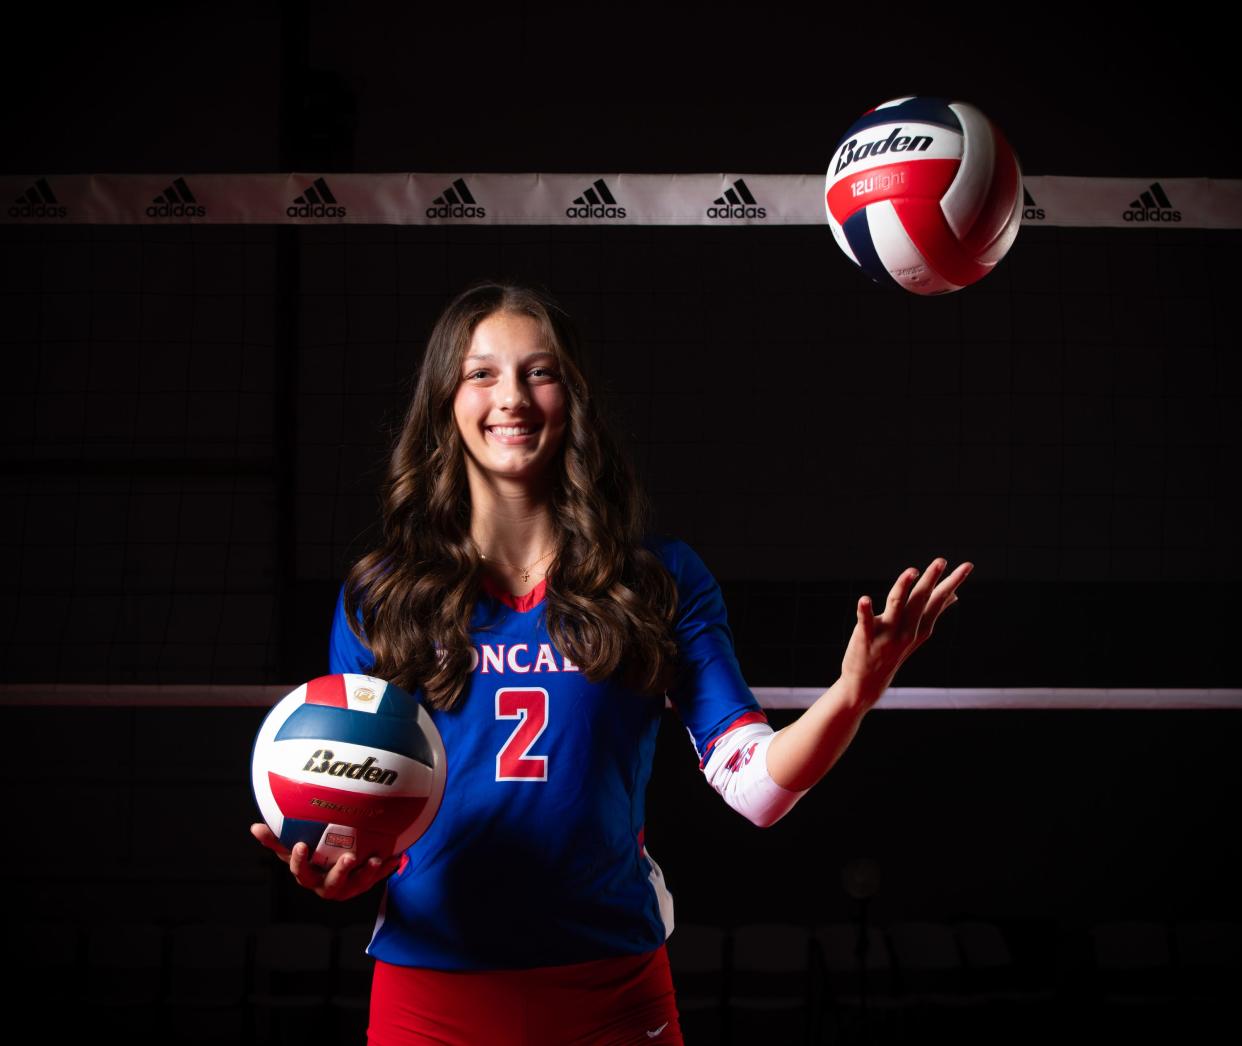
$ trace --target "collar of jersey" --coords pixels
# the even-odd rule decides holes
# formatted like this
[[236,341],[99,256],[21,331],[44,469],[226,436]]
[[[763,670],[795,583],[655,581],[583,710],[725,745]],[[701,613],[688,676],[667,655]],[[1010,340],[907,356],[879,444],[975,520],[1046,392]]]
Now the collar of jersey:
[[519,596],[505,590],[485,572],[481,577],[482,587],[488,595],[519,613],[523,613],[532,609],[542,602],[546,594],[546,578],[542,580],[527,594]]

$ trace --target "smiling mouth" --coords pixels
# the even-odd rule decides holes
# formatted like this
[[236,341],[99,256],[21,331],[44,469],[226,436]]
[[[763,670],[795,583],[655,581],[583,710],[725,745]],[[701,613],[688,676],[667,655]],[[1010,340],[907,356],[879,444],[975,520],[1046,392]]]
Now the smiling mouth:
[[504,444],[513,444],[520,443],[536,435],[543,426],[535,425],[527,425],[523,426],[490,426],[485,430],[491,437]]

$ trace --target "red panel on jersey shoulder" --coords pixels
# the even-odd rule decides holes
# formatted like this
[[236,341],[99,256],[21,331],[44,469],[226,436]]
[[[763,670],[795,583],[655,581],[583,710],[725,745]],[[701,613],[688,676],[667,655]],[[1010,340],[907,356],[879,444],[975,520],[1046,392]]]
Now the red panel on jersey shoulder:
[[740,727],[756,723],[768,723],[766,715],[762,710],[748,712],[734,720],[722,731],[709,740],[704,748],[699,768],[703,769],[710,757],[716,743],[730,732]]

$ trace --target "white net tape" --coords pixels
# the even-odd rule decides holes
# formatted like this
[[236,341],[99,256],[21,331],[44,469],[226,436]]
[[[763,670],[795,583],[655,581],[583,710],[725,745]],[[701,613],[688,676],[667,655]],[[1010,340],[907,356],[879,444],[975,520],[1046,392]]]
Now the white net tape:
[[[1242,689],[944,688],[894,687],[887,691],[877,707],[883,710],[1039,709],[1044,710],[1091,709],[1242,709]],[[194,706],[270,707],[298,685],[257,685],[164,684],[155,685],[33,684],[0,685],[0,707],[20,705],[129,707]],[[822,688],[754,687],[753,692],[764,709],[800,709],[808,707],[822,694]]]
[[[0,222],[28,224],[352,224],[375,225],[826,225],[822,174],[550,174],[528,173],[447,174],[409,173],[335,174],[293,173],[285,174],[185,174],[0,176]],[[1242,181],[1200,178],[1145,179],[1030,176],[1024,179],[1023,224],[1081,227],[1242,229]]]

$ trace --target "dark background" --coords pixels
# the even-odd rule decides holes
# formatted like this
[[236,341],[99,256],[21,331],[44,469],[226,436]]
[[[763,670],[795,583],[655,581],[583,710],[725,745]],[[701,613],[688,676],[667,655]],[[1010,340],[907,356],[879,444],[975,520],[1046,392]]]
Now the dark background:
[[[325,671],[327,622],[341,573],[369,540],[385,449],[432,318],[473,277],[508,274],[545,281],[577,318],[600,370],[602,392],[652,491],[662,528],[691,542],[724,584],[744,673],[755,687],[832,683],[859,593],[881,597],[899,571],[941,555],[977,563],[960,601],[898,684],[967,687],[1236,687],[1239,370],[1233,306],[1238,231],[1024,228],[1010,256],[976,288],[928,301],[871,286],[838,252],[826,228],[3,227],[3,548],[6,555],[0,646],[5,682],[293,684]],[[1228,65],[1223,42],[1186,25],[1032,7],[1011,24],[969,22],[961,12],[822,15],[736,5],[463,8],[460,19],[399,5],[312,5],[110,9],[50,22],[34,8],[5,16],[15,62],[4,67],[4,173],[332,171],[816,172],[858,112],[905,92],[971,100],[1005,129],[1028,174],[1238,178],[1239,164],[1215,80]],[[665,725],[651,793],[648,839],[687,920],[726,924],[764,918],[813,923],[850,916],[838,869],[860,854],[881,861],[880,920],[980,917],[1053,932],[1111,918],[1238,918],[1237,712],[938,712],[875,712],[841,765],[784,823],[764,833],[747,826],[708,792],[675,720]],[[7,730],[57,754],[41,809],[74,812],[32,825],[29,851],[56,857],[14,872],[24,898],[62,919],[366,919],[374,898],[333,909],[288,887],[248,837],[247,755],[262,709],[79,709],[5,708]],[[9,784],[26,786],[25,762],[7,761]]]

